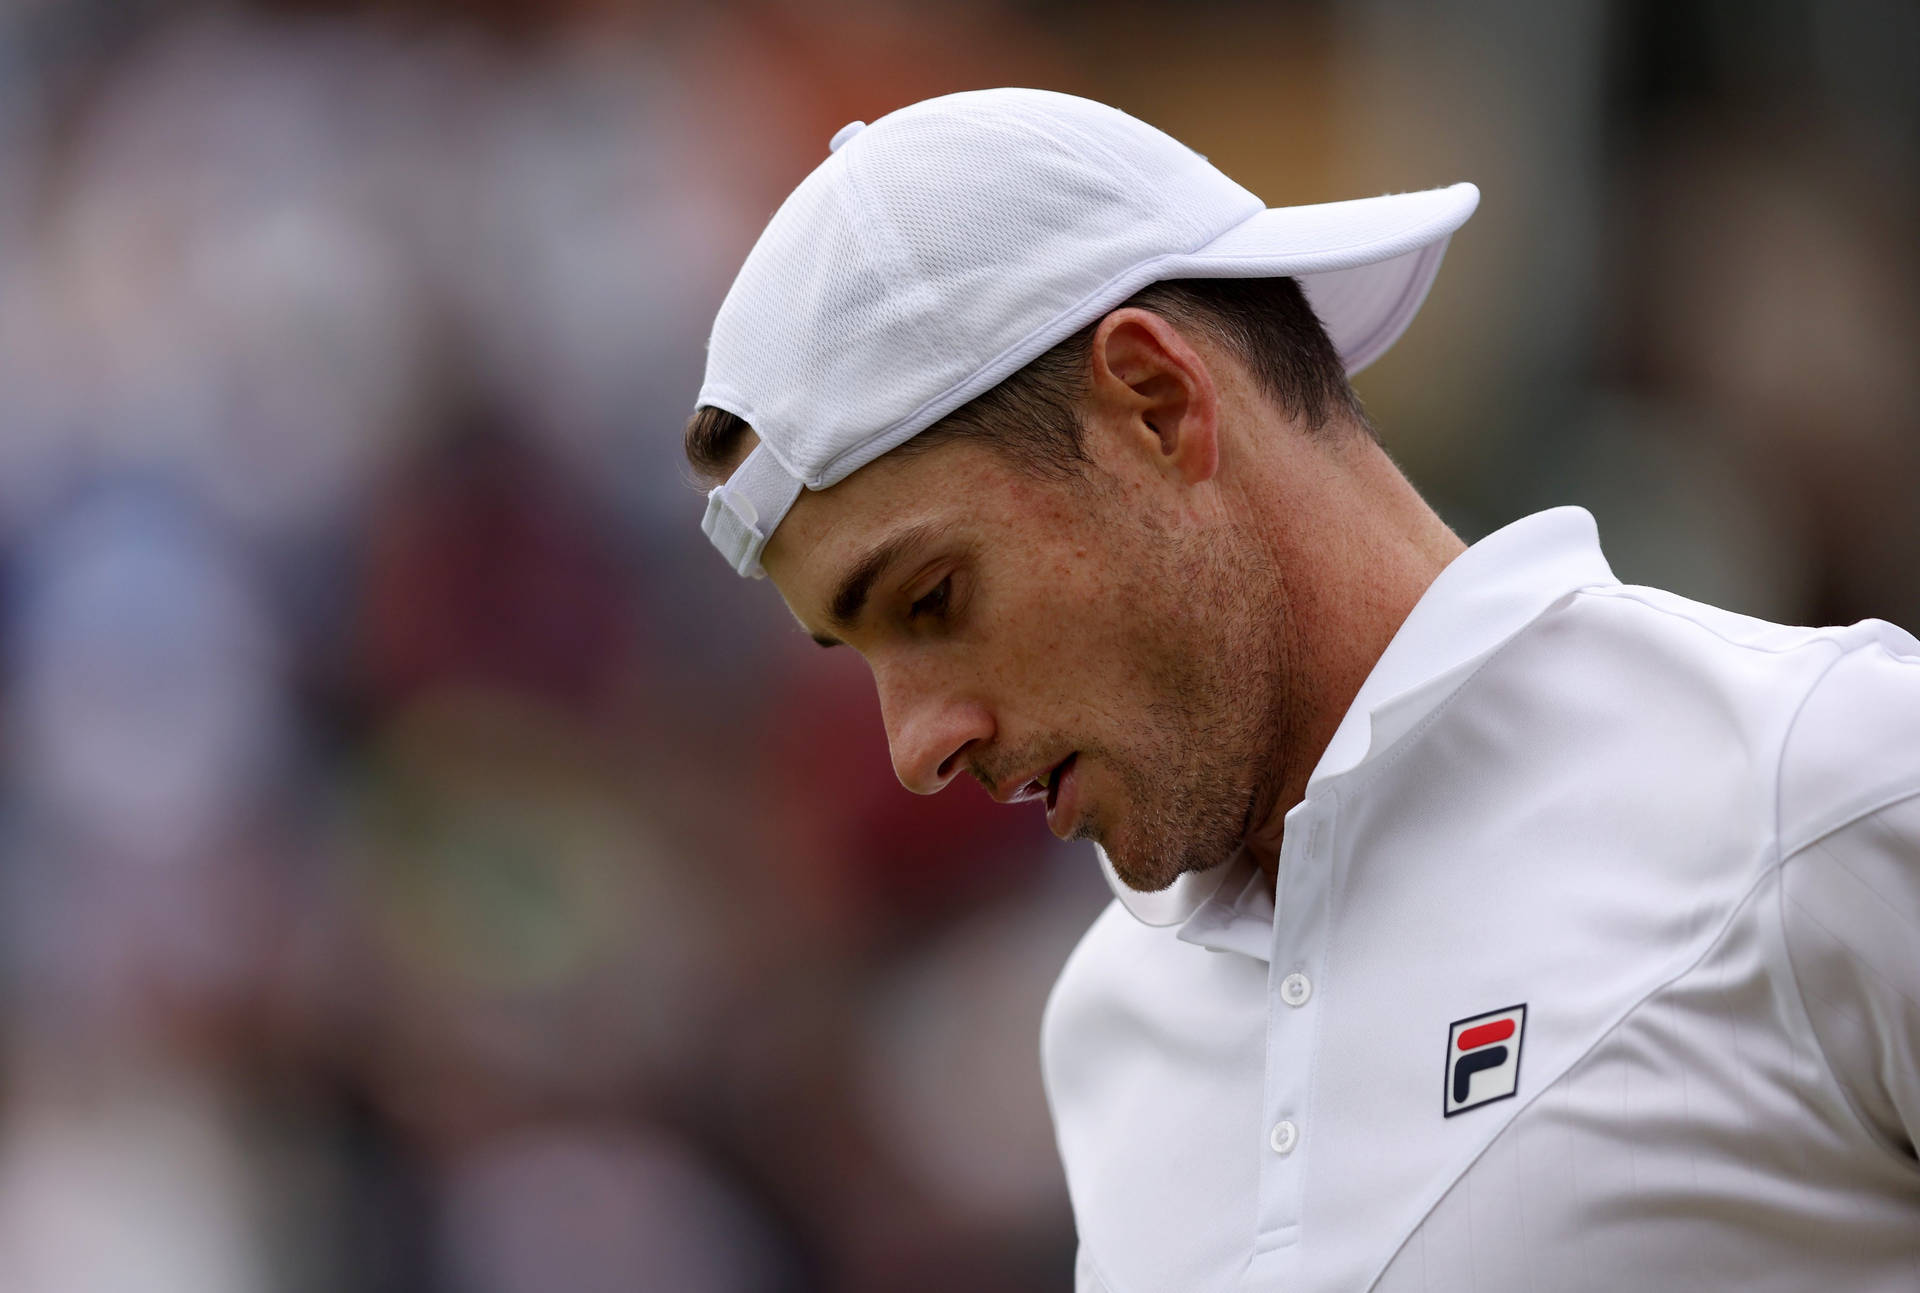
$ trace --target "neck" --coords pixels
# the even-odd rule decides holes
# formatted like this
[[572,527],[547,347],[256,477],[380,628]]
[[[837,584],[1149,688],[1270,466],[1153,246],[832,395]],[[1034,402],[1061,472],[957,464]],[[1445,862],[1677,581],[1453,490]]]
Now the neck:
[[1370,438],[1357,435],[1336,447],[1293,436],[1295,463],[1280,462],[1264,482],[1274,495],[1250,514],[1275,520],[1260,535],[1283,581],[1287,649],[1281,731],[1272,767],[1276,773],[1244,844],[1273,884],[1276,879],[1286,813],[1304,798],[1307,781],[1365,680],[1408,615],[1439,574],[1465,547]]

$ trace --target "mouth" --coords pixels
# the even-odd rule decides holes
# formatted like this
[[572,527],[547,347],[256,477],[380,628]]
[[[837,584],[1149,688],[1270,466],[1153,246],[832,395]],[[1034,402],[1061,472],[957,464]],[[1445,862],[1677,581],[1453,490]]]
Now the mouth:
[[1050,830],[1061,839],[1068,838],[1079,819],[1077,788],[1077,781],[1074,775],[1077,764],[1077,752],[1070,755],[1054,767],[1046,780],[1047,819]]
[[1070,755],[1052,768],[1045,778],[1037,781],[1037,785],[1044,794],[1048,812],[1052,812],[1056,806],[1062,780],[1077,758],[1077,753]]
[[990,792],[997,802],[1011,805],[1045,799],[1051,807],[1061,771],[1074,756],[1069,756],[1053,767],[1039,771],[1015,789],[994,790],[991,783],[987,783]]
[[989,789],[996,801],[1011,804],[1043,800],[1050,829],[1061,838],[1067,838],[1079,819],[1076,770],[1078,751],[1068,755],[1050,768],[1038,773],[1019,785],[1017,790],[1005,785],[996,789],[988,782]]

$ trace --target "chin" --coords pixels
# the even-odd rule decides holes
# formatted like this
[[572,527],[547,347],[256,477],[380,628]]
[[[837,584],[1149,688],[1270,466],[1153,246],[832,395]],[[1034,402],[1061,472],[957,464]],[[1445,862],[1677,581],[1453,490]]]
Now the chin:
[[1128,841],[1110,842],[1104,839],[1099,842],[1106,853],[1116,875],[1131,889],[1141,892],[1159,892],[1169,887],[1177,877],[1191,867],[1183,867],[1164,853],[1156,850],[1143,850]]
[[1146,840],[1128,837],[1124,832],[1088,832],[1089,836],[1097,839],[1106,853],[1115,873],[1129,888],[1142,892],[1158,892],[1168,888],[1180,875],[1209,870],[1231,856],[1241,842],[1236,838],[1186,838],[1178,840]]

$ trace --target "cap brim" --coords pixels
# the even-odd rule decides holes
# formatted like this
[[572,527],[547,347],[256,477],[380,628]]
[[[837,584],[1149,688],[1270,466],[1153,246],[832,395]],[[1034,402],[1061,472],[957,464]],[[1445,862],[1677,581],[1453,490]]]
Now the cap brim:
[[1442,189],[1323,204],[1265,209],[1197,251],[1172,258],[1159,277],[1297,276],[1351,375],[1384,353],[1408,326],[1424,300],[1439,267],[1449,237],[1471,216],[1480,199],[1476,185],[1462,182]]

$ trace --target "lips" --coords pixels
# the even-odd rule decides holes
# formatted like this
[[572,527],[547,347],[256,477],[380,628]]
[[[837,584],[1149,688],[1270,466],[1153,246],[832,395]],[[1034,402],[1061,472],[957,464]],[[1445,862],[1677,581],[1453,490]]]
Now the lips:
[[1077,753],[1067,757],[1053,769],[1046,782],[1047,816],[1049,828],[1058,838],[1067,839],[1079,819],[1078,802]]
[[1078,755],[1070,755],[1055,765],[1043,782],[1048,809],[1050,813],[1056,804],[1061,781],[1065,773]]
[[1076,774],[1078,754],[1073,752],[1051,767],[1035,774],[1023,782],[986,783],[995,801],[1008,805],[1044,799],[1050,828],[1061,838],[1067,838],[1067,834],[1078,821]]

